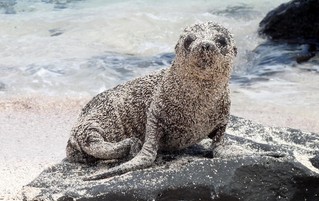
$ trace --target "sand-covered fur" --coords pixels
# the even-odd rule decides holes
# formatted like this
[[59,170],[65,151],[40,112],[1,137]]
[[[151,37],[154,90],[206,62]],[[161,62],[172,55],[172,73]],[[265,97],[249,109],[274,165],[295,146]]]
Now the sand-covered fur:
[[94,175],[87,179],[100,179],[150,166],[154,161],[159,150],[178,150],[194,144],[207,137],[212,138],[214,142],[218,142],[222,137],[228,121],[230,104],[228,84],[232,68],[233,59],[236,54],[236,48],[231,35],[228,30],[220,25],[210,22],[197,24],[186,28],[181,35],[175,48],[176,57],[171,67],[154,74],[133,80],[97,95],[84,107],[76,125],[73,129],[67,147],[67,158],[71,161],[88,163],[98,160],[129,160],[120,165],[106,170],[103,174]]

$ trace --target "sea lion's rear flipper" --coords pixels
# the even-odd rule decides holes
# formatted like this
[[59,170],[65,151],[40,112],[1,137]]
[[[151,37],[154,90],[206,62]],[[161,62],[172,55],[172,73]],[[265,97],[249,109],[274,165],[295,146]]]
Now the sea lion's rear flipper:
[[134,137],[125,139],[119,142],[113,143],[107,142],[99,135],[94,135],[92,134],[88,136],[91,137],[91,138],[88,143],[83,144],[82,147],[83,151],[89,155],[92,156],[97,159],[111,160],[114,159],[120,159],[124,158],[128,156],[132,158],[133,157],[137,154],[140,149],[141,145],[141,141],[139,139],[135,138]]
[[154,144],[150,142],[146,142],[143,146],[141,151],[133,159],[118,166],[111,168],[106,171],[102,173],[87,177],[82,180],[86,181],[103,179],[117,175],[123,174],[127,172],[144,168],[151,166],[155,159],[157,154],[158,147],[157,143]]

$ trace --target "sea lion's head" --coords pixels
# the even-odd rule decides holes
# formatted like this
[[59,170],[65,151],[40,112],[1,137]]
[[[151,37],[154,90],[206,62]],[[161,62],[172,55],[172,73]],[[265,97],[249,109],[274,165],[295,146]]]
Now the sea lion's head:
[[186,71],[187,73],[206,79],[215,78],[219,75],[229,77],[231,73],[233,60],[237,53],[233,38],[229,31],[221,25],[211,22],[205,22],[207,23],[196,24],[192,26],[185,28],[184,32],[181,35],[175,48],[176,56],[175,62],[181,64],[180,67],[187,68]]

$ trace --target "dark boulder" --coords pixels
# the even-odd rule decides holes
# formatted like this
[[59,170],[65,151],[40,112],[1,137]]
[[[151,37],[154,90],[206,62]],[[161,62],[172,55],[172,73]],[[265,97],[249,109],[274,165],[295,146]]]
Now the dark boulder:
[[41,173],[39,177],[23,188],[22,193],[23,200],[57,200],[61,201],[78,200],[112,200],[154,200],[158,201],[169,200],[198,200],[233,201],[243,200],[247,201],[258,200],[290,200],[294,201],[305,200],[312,201],[319,200],[319,171],[318,167],[319,135],[314,133],[309,133],[294,129],[286,128],[272,128],[263,126],[241,118],[232,116],[223,144],[213,150],[210,149],[210,140],[203,140],[200,144],[175,153],[160,153],[153,167],[147,169],[135,171],[103,180],[93,181],[82,181],[82,178],[106,167],[102,163],[92,166],[73,164],[64,161],[47,169]]
[[281,5],[268,13],[264,19],[260,22],[259,26],[259,34],[264,35],[269,37],[273,40],[284,40],[290,42],[304,43],[315,42],[319,42],[319,0],[294,0],[287,3]]

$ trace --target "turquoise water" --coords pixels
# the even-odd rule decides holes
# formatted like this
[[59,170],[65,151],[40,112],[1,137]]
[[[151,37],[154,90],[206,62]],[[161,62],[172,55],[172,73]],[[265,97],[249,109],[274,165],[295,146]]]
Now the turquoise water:
[[[256,33],[259,22],[267,12],[284,1],[238,1],[234,0],[216,1],[148,1],[144,0],[136,1],[70,0],[1,0],[0,5],[0,94],[6,96],[38,94],[66,96],[87,95],[92,95],[130,79],[158,69],[167,67],[173,58],[173,48],[182,29],[186,26],[196,22],[213,21],[220,23],[229,28],[234,35],[239,50],[239,54],[235,64],[235,78],[248,73],[255,56],[252,52],[263,40],[258,37]],[[241,77],[240,82],[248,80]]]

